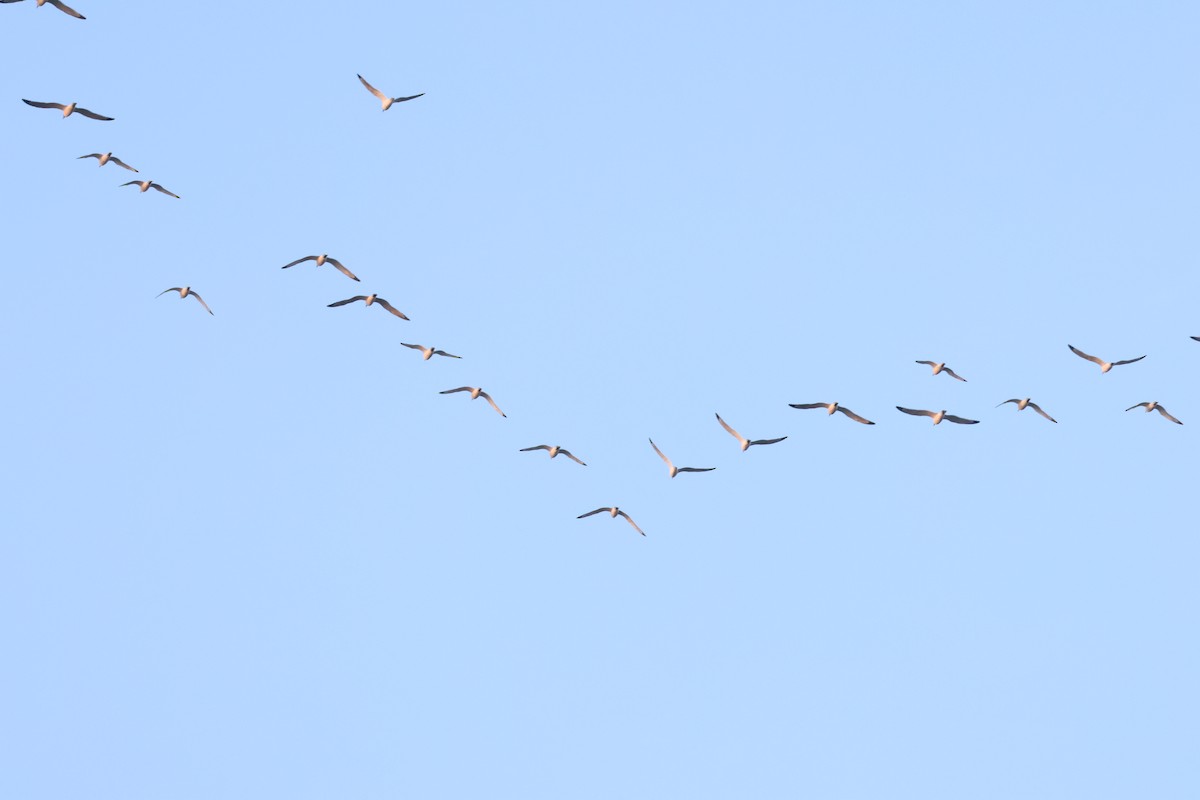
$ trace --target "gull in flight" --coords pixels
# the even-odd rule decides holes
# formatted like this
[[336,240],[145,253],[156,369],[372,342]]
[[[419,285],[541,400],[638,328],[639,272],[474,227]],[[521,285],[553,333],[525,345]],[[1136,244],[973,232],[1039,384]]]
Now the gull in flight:
[[1091,355],[1087,354],[1080,350],[1069,344],[1068,346],[1071,351],[1083,359],[1090,361],[1100,366],[1102,373],[1108,372],[1112,367],[1122,365],[1134,363],[1145,358],[1145,355],[1137,358],[1119,361],[1110,363]]
[[1143,402],[1130,407],[1127,411],[1140,407],[1145,407],[1147,413],[1157,410],[1162,416],[1169,420],[1178,424],[1182,425],[1183,423],[1169,413],[1156,401],[1152,402]]
[[776,443],[782,441],[787,438],[786,436],[773,439],[761,440],[748,440],[743,437],[720,418],[719,414],[716,414],[716,418],[723,428],[741,443],[741,449],[744,453],[750,446],[757,445],[767,445]]
[[[67,6],[60,0],[37,0],[37,7],[44,6],[47,2],[67,14],[74,17],[83,20],[87,18],[73,9]],[[0,0],[0,3],[9,3],[20,2],[23,0]]]
[[806,409],[825,408],[830,416],[836,412],[841,412],[851,419],[866,425],[874,425],[875,423],[864,418],[845,408],[835,402],[831,403],[789,404],[790,407],[798,409]]
[[104,154],[96,153],[81,156],[76,159],[91,158],[97,158],[99,162],[99,166],[102,167],[110,162],[131,171],[138,172],[137,170],[116,157],[110,152]]
[[326,254],[320,255],[311,255],[294,261],[282,267],[283,270],[307,261],[315,260],[317,267],[321,266],[327,262],[331,264],[337,269],[345,275],[355,281],[359,281],[358,278],[336,259],[330,257]]
[[653,443],[652,439],[649,439],[650,443],[655,451],[664,462],[668,465],[670,472],[670,478],[674,478],[679,472],[703,472],[715,470],[717,468],[700,468],[682,467],[684,468],[675,467],[668,457]]
[[408,101],[423,96],[423,92],[415,95],[403,97],[391,98],[381,92],[371,85],[360,75],[357,76],[367,90],[381,101],[383,111],[387,110],[395,103]]
[[112,121],[114,118],[103,116],[89,110],[77,106],[76,102],[66,105],[57,103],[32,101],[23,98],[23,102],[33,107],[40,108],[52,108],[62,110],[64,119],[74,113],[78,113],[83,116],[93,119],[104,121]]
[[401,343],[406,348],[422,351],[423,359],[427,361],[434,355],[459,359],[461,356],[454,355],[442,350],[417,344]]
[[897,406],[896,408],[902,412],[907,414],[919,416],[927,416],[933,418],[933,424],[936,425],[944,420],[961,424],[977,424],[979,421],[964,418],[948,414],[943,410],[936,412],[928,410],[916,410]]
[[560,446],[551,446],[542,444],[537,446],[520,449],[520,452],[526,452],[540,450],[547,450],[552,459],[561,454],[582,465],[587,466],[585,463],[568,451]]
[[481,389],[474,387],[465,386],[439,392],[441,394],[448,394],[462,392],[469,392],[472,400],[482,397],[486,400],[497,413],[506,418],[506,416],[496,404],[490,395]]
[[1046,419],[1052,422],[1056,423],[1057,421],[1045,412],[1035,403],[1031,402],[1030,398],[1019,399],[1015,398],[1004,401],[1000,404],[996,408],[1008,403],[1016,403],[1019,412],[1027,407],[1031,408]]
[[945,363],[939,363],[927,360],[919,360],[914,363],[928,365],[932,367],[932,374],[936,376],[939,372],[943,372],[960,381],[966,382],[966,379],[961,377],[951,369],[945,366]]
[[577,519],[580,519],[604,512],[609,512],[613,518],[619,516],[624,517],[635,530],[643,536],[647,535],[637,525],[627,513],[614,506],[615,507],[602,507],[578,516]]
[[121,184],[121,187],[132,185],[136,185],[140,187],[141,193],[145,193],[148,189],[153,188],[162,193],[180,200],[179,196],[169,191],[159,184],[149,180],[143,181],[135,181],[137,180]]
[[189,295],[193,297],[212,315],[213,313],[202,298],[188,287],[172,287],[160,292],[159,296],[168,292],[179,292],[181,299],[185,298]]
[[384,299],[380,298],[375,293],[367,296],[361,295],[329,304],[326,307],[337,307],[358,301],[364,301],[367,308],[374,303],[378,303],[382,307],[392,314],[404,320],[409,320],[409,318],[392,306],[389,302]]

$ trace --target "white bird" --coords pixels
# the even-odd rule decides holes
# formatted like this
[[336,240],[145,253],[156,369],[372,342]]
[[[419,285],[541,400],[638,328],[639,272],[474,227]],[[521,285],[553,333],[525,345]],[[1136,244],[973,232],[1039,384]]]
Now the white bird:
[[454,355],[442,350],[423,346],[418,344],[400,343],[407,348],[421,351],[423,355],[423,360],[428,361],[433,355],[437,355],[445,357],[460,359],[461,356]]
[[700,468],[682,467],[684,468],[675,467],[669,458],[653,443],[651,438],[649,441],[655,451],[669,467],[670,473],[669,477],[674,478],[679,472],[703,472],[715,470],[717,468]]
[[761,440],[748,440],[743,437],[720,418],[719,414],[716,414],[716,418],[723,428],[741,443],[741,449],[744,453],[750,446],[757,445],[767,445],[776,443],[785,440],[786,436],[773,439]]
[[312,260],[315,261],[318,267],[328,262],[345,275],[355,281],[360,280],[342,264],[338,260],[328,256],[326,253],[321,255],[311,255],[294,261],[282,267],[282,269],[286,269],[301,263]]
[[790,407],[798,409],[808,409],[823,408],[827,410],[829,415],[839,411],[851,419],[866,425],[874,425],[875,423],[864,418],[845,408],[835,402],[833,403],[788,404]]
[[112,121],[114,118],[103,116],[84,108],[77,106],[77,102],[65,105],[59,103],[32,101],[23,98],[23,102],[33,107],[47,109],[52,108],[62,110],[64,119],[74,113],[78,113],[83,116],[94,119],[104,121]]
[[945,363],[939,363],[927,360],[919,360],[914,363],[928,365],[932,367],[932,374],[936,376],[939,372],[943,372],[960,381],[966,382],[966,379],[961,377],[951,369],[945,366]]
[[526,452],[540,450],[547,450],[552,459],[561,454],[582,465],[587,466],[584,462],[565,449],[560,446],[550,446],[542,444],[537,446],[520,449],[520,452]]
[[1071,345],[1068,344],[1069,349],[1078,356],[1084,359],[1092,362],[1100,366],[1102,373],[1108,372],[1112,367],[1122,365],[1134,363],[1145,358],[1145,355],[1137,358],[1119,361],[1110,363],[1091,355],[1087,354]]
[[1045,412],[1035,403],[1031,402],[1030,398],[1019,399],[1015,398],[1004,401],[1000,404],[996,408],[1008,403],[1016,403],[1019,412],[1027,407],[1031,408],[1049,421],[1056,423],[1057,421]]
[[[81,14],[67,6],[59,0],[37,0],[37,7],[40,7],[48,3],[69,15],[82,20],[87,19]],[[24,0],[0,0],[0,3],[10,3],[21,2]]]
[[936,425],[944,420],[961,424],[977,424],[979,421],[964,418],[948,414],[943,410],[937,412],[926,410],[917,410],[896,406],[897,409],[904,413],[919,416],[927,416],[933,418],[933,424]]
[[608,511],[613,518],[620,516],[626,519],[633,528],[640,534],[644,536],[647,535],[637,525],[627,513],[614,506],[615,507],[602,507],[578,516],[577,519],[581,519],[592,515]]
[[136,185],[140,187],[141,193],[145,193],[148,189],[153,188],[162,193],[180,200],[179,196],[169,191],[159,184],[147,180],[145,181],[132,181],[122,184],[121,187],[132,185]]
[[1156,401],[1152,402],[1143,402],[1130,407],[1127,411],[1131,410],[1138,407],[1145,407],[1147,413],[1157,410],[1162,416],[1169,420],[1178,424],[1182,425],[1183,423],[1169,413]]
[[97,158],[99,162],[99,166],[102,167],[111,161],[111,162],[128,170],[136,172],[139,171],[112,155],[111,151],[103,154],[97,153],[90,154],[78,157],[78,159],[89,158]]
[[202,298],[188,287],[172,287],[160,292],[159,296],[171,291],[179,292],[181,299],[185,298],[189,295],[193,297],[212,315],[213,313],[209,307]]
[[392,314],[404,320],[409,320],[409,318],[395,308],[386,300],[378,297],[376,293],[365,296],[361,295],[332,303],[327,305],[327,307],[337,307],[358,301],[364,301],[367,308],[374,303],[378,303],[382,307]]
[[415,95],[403,97],[391,98],[381,92],[370,84],[360,75],[357,76],[367,90],[372,94],[381,100],[382,110],[386,112],[394,103],[405,102],[423,96],[423,92]]
[[496,404],[490,395],[481,389],[474,387],[465,386],[439,392],[441,394],[448,394],[462,392],[469,392],[472,400],[482,397],[486,400],[497,413],[506,418],[506,416]]

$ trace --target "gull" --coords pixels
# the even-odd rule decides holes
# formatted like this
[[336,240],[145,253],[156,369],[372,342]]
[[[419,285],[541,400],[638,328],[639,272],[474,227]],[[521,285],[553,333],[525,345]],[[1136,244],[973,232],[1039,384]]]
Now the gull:
[[647,535],[637,525],[627,513],[614,506],[615,507],[602,507],[578,516],[577,519],[581,519],[596,514],[604,512],[609,512],[613,518],[619,516],[624,517],[635,530],[643,536]]
[[932,367],[932,374],[936,375],[943,372],[960,381],[966,382],[966,380],[957,374],[951,369],[945,366],[945,362],[939,363],[927,360],[919,360],[914,363],[916,363],[928,365]]
[[702,472],[715,470],[717,468],[697,468],[685,467],[681,468],[675,467],[668,457],[653,443],[652,439],[649,439],[650,443],[655,451],[664,462],[668,465],[670,472],[670,478],[674,478],[679,472]]
[[788,404],[790,407],[798,409],[809,409],[822,408],[827,409],[829,416],[836,412],[841,412],[851,419],[866,425],[874,425],[875,423],[864,418],[845,408],[835,402],[833,403]]
[[102,167],[111,161],[111,162],[128,170],[136,172],[139,171],[123,162],[118,158],[113,156],[111,152],[102,154],[98,153],[90,154],[78,157],[78,159],[89,158],[97,158],[99,162],[99,166]]
[[423,360],[428,361],[433,355],[437,355],[452,358],[460,359],[461,356],[454,355],[442,350],[424,346],[417,344],[410,344],[401,342],[402,346],[411,349],[420,350],[423,354]]
[[470,392],[472,401],[482,396],[491,406],[497,413],[506,418],[506,414],[500,410],[490,395],[481,389],[474,387],[465,386],[439,392],[441,394],[448,394],[460,392]]
[[1030,398],[1019,399],[1015,398],[1004,401],[1000,404],[996,408],[1008,403],[1016,403],[1019,412],[1027,407],[1030,407],[1043,417],[1052,422],[1056,423],[1057,421],[1045,412],[1035,403],[1031,402]]
[[168,292],[179,292],[181,299],[183,299],[190,295],[194,297],[211,315],[214,314],[202,298],[188,287],[173,287],[165,290],[158,295],[159,296]]
[[387,110],[395,103],[408,101],[423,96],[423,92],[415,95],[403,97],[391,98],[381,92],[368,83],[361,75],[357,76],[367,90],[381,100],[383,112]]
[[559,454],[565,455],[572,460],[584,466],[588,465],[568,451],[560,446],[551,446],[542,444],[537,446],[520,449],[520,452],[526,452],[540,450],[545,450],[549,452],[550,458],[554,458]]
[[64,119],[65,118],[76,112],[83,116],[102,121],[112,121],[114,118],[103,116],[89,110],[77,106],[77,102],[66,105],[50,102],[41,102],[22,99],[25,104],[38,108],[52,108],[62,110]]
[[1137,362],[1145,358],[1145,355],[1137,358],[1119,361],[1110,363],[1091,355],[1087,354],[1080,350],[1069,344],[1068,346],[1071,351],[1080,357],[1096,364],[1100,366],[1102,373],[1106,373],[1113,367]]
[[757,445],[767,445],[776,443],[782,441],[787,438],[786,436],[773,439],[761,440],[747,440],[738,433],[720,418],[719,414],[716,414],[716,418],[723,428],[741,443],[741,449],[744,453],[750,446]]
[[933,424],[936,425],[944,420],[961,424],[976,424],[980,421],[967,419],[947,414],[945,409],[937,412],[926,410],[917,410],[896,406],[897,409],[907,414],[921,416],[927,416],[933,418]]
[[1145,407],[1147,413],[1156,410],[1164,417],[1169,420],[1178,424],[1182,425],[1182,422],[1167,412],[1157,401],[1140,403],[1130,407],[1127,411],[1140,407]]
[[137,180],[121,184],[121,187],[132,185],[136,185],[140,187],[140,192],[145,193],[148,189],[153,188],[162,193],[180,200],[179,196],[169,191],[159,184],[149,180],[143,181],[135,181]]
[[[55,7],[67,14],[82,20],[87,19],[73,9],[67,6],[59,0],[37,0],[37,7],[41,7],[48,2]],[[9,3],[20,2],[23,0],[0,0],[0,3]]]
[[320,255],[311,255],[294,261],[282,267],[283,270],[307,261],[315,260],[317,267],[321,266],[327,262],[331,264],[337,269],[345,275],[355,281],[359,281],[358,278],[336,259],[330,257],[326,254]]
[[395,308],[386,300],[378,297],[376,293],[366,296],[361,295],[329,304],[326,307],[337,307],[358,301],[365,301],[365,306],[369,306],[375,303],[377,303],[392,314],[404,320],[409,320],[409,318]]

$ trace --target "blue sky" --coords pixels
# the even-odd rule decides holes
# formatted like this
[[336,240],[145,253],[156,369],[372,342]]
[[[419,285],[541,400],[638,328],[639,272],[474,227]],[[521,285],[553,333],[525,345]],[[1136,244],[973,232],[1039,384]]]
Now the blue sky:
[[[240,4],[223,12],[164,3],[75,1],[83,22],[29,1],[0,8],[8,187],[0,196],[7,270],[0,315],[5,362],[0,554],[0,796],[19,798],[464,797],[1189,798],[1197,795],[1196,528],[1192,504],[1200,354],[1195,257],[1198,11],[1181,3],[658,4]],[[20,98],[73,102],[117,119],[109,124],[26,107]],[[786,404],[836,400],[879,424],[869,427]],[[893,406],[945,409],[983,422],[967,427],[902,416]],[[360,304],[329,310],[329,302],[377,291],[412,321]],[[320,252],[336,256],[363,280],[355,284],[329,267],[281,265]],[[1149,357],[1106,374],[1069,353],[1067,343],[1109,359]],[[713,412],[750,437],[788,440],[741,454]],[[392,95],[428,93],[382,113],[355,73]],[[647,436],[680,464],[718,470],[669,480]],[[465,396],[437,393],[464,384],[488,389],[508,418]],[[517,450],[540,443],[565,445],[590,466]],[[999,401],[1029,395],[1060,421],[1053,424]],[[464,358],[424,362],[400,341],[439,346]],[[116,186],[133,177],[158,181],[183,199]],[[603,515],[575,516],[616,503],[649,534]],[[141,174],[74,157],[112,150]],[[1184,426],[1125,407],[1158,399]],[[969,382],[934,376],[914,359],[945,361]],[[165,294],[188,284],[214,309]]]

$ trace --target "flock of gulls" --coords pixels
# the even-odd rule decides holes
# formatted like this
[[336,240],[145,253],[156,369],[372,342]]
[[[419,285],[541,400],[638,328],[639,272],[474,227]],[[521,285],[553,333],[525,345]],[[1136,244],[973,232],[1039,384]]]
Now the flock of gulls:
[[[89,119],[108,122],[115,119],[81,107],[75,102],[64,104],[23,99],[24,103],[34,108],[60,110],[64,119],[76,114]],[[823,409],[831,416],[838,412],[858,423],[872,426],[876,423],[835,402],[789,403],[790,408],[804,410]],[[980,421],[951,414],[944,410],[913,409],[896,405],[897,410],[907,415],[930,417],[934,426],[946,421],[963,425],[975,425]],[[328,304],[331,309],[362,301],[365,308],[375,305],[404,321],[410,318],[377,294],[355,296]],[[356,283],[361,280],[341,262],[327,254],[304,256],[282,266],[283,270],[311,261],[318,267],[328,264]],[[753,446],[773,445],[786,440],[787,436],[763,439],[747,439],[716,414],[718,424],[738,442],[743,453]],[[364,88],[381,102],[382,111],[386,111],[394,105],[421,97],[424,93],[391,98],[374,87],[360,75],[356,75]],[[461,386],[439,392],[445,395],[469,392],[471,401],[482,397],[500,417],[507,417],[490,394],[479,387]],[[1115,367],[1142,361],[1146,356],[1110,362],[1068,345],[1072,353],[1099,366],[1103,374]],[[713,472],[717,467],[677,467],[650,438],[649,445],[666,465],[671,479],[682,473]],[[606,506],[582,513],[577,520],[607,512],[612,518],[623,517],[641,536],[646,535],[628,513],[616,506]],[[582,466],[588,465],[562,446],[540,444],[532,447],[520,448],[520,452],[546,451],[552,460],[560,454]],[[462,357],[431,346],[400,342],[403,347],[419,351],[427,362],[434,356],[457,359]],[[997,405],[1015,404],[1019,412],[1029,407],[1049,422],[1058,422],[1030,398],[1011,398]],[[134,173],[139,171],[110,152],[81,155],[79,159],[96,158],[100,167],[112,163]],[[931,367],[933,376],[944,374],[960,382],[967,381],[943,362],[918,359],[915,363]],[[1126,411],[1143,407],[1147,413],[1154,411],[1173,423],[1184,424],[1157,401],[1146,401],[1131,406]],[[181,299],[192,297],[212,316],[212,309],[190,286],[165,288],[159,295],[177,291]],[[143,194],[151,189],[177,199],[177,195],[155,182],[132,180],[119,186],[137,185]],[[48,4],[73,17],[83,20],[84,16],[58,0],[36,0],[37,7]],[[25,0],[0,0],[0,4],[18,3]],[[1200,342],[1200,336],[1191,336],[1193,340]]]

